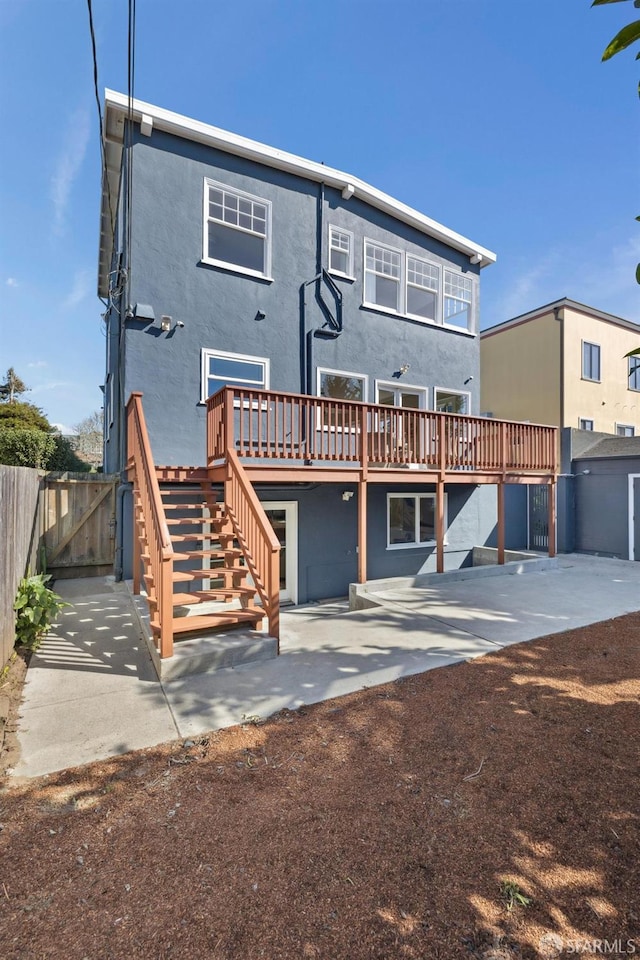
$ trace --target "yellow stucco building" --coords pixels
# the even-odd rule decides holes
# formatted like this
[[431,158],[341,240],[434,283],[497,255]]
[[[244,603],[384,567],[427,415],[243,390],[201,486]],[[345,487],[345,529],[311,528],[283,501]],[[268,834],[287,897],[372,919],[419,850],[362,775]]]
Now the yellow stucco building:
[[640,358],[627,358],[625,354],[640,346],[640,325],[565,298],[497,325],[481,332],[481,411],[500,419],[525,420],[535,423],[578,428],[626,436],[640,435]]

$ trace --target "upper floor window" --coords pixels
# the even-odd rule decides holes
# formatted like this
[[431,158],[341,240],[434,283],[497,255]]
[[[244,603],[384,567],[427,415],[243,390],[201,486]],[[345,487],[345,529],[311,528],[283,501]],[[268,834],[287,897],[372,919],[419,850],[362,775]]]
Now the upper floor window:
[[582,341],[582,378],[587,380],[596,381],[600,381],[600,345]]
[[580,418],[579,421],[579,427],[581,430],[594,431],[594,422],[592,419]]
[[401,268],[402,256],[401,252],[396,250],[366,241],[365,246],[365,264],[364,301],[372,305],[381,306],[396,312],[401,312]]
[[406,308],[408,314],[433,321],[437,321],[437,310],[439,283],[439,272],[438,267],[415,257],[407,256],[407,289],[406,293],[407,301]]
[[353,233],[331,226],[329,228],[329,268],[330,272],[353,279]]
[[628,388],[634,390],[640,390],[640,356],[632,356],[628,358]]
[[471,322],[472,300],[472,282],[469,278],[445,269],[444,274],[444,323],[455,326],[469,331]]
[[270,364],[267,358],[235,354],[219,351],[202,349],[202,370],[201,399],[204,403],[206,399],[224,386],[234,386],[240,388],[268,389]]
[[435,388],[434,393],[434,407],[436,411],[441,412],[459,414],[469,414],[469,393],[467,392],[448,390]]
[[619,424],[619,422],[616,426],[616,432],[618,436],[627,437],[631,437],[635,436],[635,427],[631,425]]
[[232,189],[222,184],[205,179],[204,245],[203,260],[208,263],[256,276],[269,278],[271,257],[271,203],[243,192]]
[[428,323],[437,323],[473,333],[474,317],[473,304],[474,280],[462,274],[408,253],[365,239],[364,246],[364,305],[399,314]]

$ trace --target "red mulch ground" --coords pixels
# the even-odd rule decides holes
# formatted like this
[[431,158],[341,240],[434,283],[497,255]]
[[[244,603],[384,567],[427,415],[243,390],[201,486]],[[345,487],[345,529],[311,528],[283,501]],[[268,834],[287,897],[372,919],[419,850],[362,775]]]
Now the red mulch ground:
[[[86,766],[20,785],[9,779],[0,798],[0,951],[3,960],[142,958],[186,960],[425,960],[549,958],[594,951],[593,940],[608,941],[622,957],[640,951],[640,643],[640,613],[518,645],[471,662],[448,667],[248,725]],[[510,880],[532,902],[508,909],[500,890]]]

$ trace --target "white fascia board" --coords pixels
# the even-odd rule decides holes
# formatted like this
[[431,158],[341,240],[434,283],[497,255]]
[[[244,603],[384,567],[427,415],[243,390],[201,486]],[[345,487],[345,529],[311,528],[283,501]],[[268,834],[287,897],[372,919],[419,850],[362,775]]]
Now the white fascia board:
[[475,243],[357,178],[319,163],[295,155],[147,103],[136,99],[130,103],[128,96],[108,89],[105,92],[105,128],[109,130],[108,115],[114,111],[127,118],[130,110],[134,122],[152,121],[154,129],[162,130],[182,138],[202,143],[232,154],[252,160],[316,182],[322,182],[341,191],[353,187],[353,195],[399,220],[461,252],[483,267],[496,261],[496,254]]

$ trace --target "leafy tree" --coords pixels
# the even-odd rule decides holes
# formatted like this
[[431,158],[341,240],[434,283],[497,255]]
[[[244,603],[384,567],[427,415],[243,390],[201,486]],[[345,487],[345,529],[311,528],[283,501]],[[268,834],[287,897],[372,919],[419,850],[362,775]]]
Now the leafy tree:
[[[640,40],[640,20],[631,23],[620,30],[607,46],[602,56],[602,60],[606,61],[635,42]],[[630,2],[630,0],[593,0],[592,6],[604,5],[609,3],[618,2]],[[633,0],[635,8],[640,8],[640,0]],[[636,59],[640,59],[640,54],[637,54]]]
[[22,466],[40,469],[47,469],[49,460],[56,449],[55,437],[38,429],[17,427],[0,429],[0,463],[15,466]]
[[42,410],[31,403],[16,400],[12,403],[0,403],[0,430],[7,428],[37,429],[47,433],[53,432],[53,428]]
[[[640,20],[636,20],[621,29],[611,41],[606,48],[602,56],[602,61],[606,61],[632,44],[640,40]],[[630,0],[593,0],[592,7],[615,2],[630,2]],[[640,263],[636,265],[636,281],[640,285]],[[640,8],[640,0],[633,0],[634,8]],[[640,351],[636,350],[624,356],[637,355]],[[636,56],[636,60],[640,59],[640,52]],[[640,84],[639,82],[638,91],[640,96]],[[640,216],[635,218],[640,221]]]
[[78,455],[94,466],[101,464],[103,457],[103,410],[98,410],[82,420],[73,427],[76,434],[74,440],[74,447]]
[[13,405],[16,401],[16,397],[24,393],[29,389],[16,373],[12,366],[7,370],[5,382],[0,384],[0,400]]

